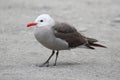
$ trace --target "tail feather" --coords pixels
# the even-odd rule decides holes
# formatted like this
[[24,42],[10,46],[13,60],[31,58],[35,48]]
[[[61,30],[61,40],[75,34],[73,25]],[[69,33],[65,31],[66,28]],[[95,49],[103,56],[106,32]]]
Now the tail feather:
[[95,49],[95,48],[88,44],[85,45],[85,46],[90,49]]
[[88,48],[93,49],[95,48],[91,46],[99,47],[108,48],[105,46],[94,42],[99,42],[95,39],[91,38],[87,38],[88,42],[88,45],[86,45]]
[[96,43],[92,43],[89,45],[99,47],[108,48],[106,46]]

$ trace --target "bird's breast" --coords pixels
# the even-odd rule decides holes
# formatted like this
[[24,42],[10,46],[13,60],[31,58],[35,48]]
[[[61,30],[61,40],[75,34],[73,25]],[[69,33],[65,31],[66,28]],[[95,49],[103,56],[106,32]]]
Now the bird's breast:
[[37,40],[38,41],[43,45],[48,48],[54,50],[64,50],[68,49],[68,43],[65,41],[55,37],[53,33],[53,30],[49,28],[44,28],[46,27],[42,28],[39,28],[35,29],[34,36],[35,34],[35,37]]

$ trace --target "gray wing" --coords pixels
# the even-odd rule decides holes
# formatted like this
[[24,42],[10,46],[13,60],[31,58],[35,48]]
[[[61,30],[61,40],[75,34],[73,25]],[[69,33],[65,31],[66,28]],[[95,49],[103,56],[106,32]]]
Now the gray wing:
[[52,27],[53,29],[54,34],[56,37],[64,40],[68,43],[70,48],[73,48],[81,45],[86,43],[85,37],[83,36],[79,33],[77,31],[75,28],[65,23],[58,23]]

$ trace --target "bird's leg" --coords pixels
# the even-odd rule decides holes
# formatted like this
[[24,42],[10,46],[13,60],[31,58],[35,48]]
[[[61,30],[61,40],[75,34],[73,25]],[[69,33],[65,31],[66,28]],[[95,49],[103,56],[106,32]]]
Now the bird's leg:
[[49,64],[49,61],[52,57],[54,55],[55,51],[53,49],[52,53],[45,63],[44,62],[42,66],[46,65],[48,68]]
[[58,56],[59,52],[58,50],[56,53],[56,57],[55,61],[54,66],[56,66]]

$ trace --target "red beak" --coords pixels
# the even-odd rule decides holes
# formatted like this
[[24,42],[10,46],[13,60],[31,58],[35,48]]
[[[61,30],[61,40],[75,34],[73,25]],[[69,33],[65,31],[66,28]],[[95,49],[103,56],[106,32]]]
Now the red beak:
[[27,27],[31,27],[36,25],[38,24],[34,22],[30,22],[32,23],[27,24]]

